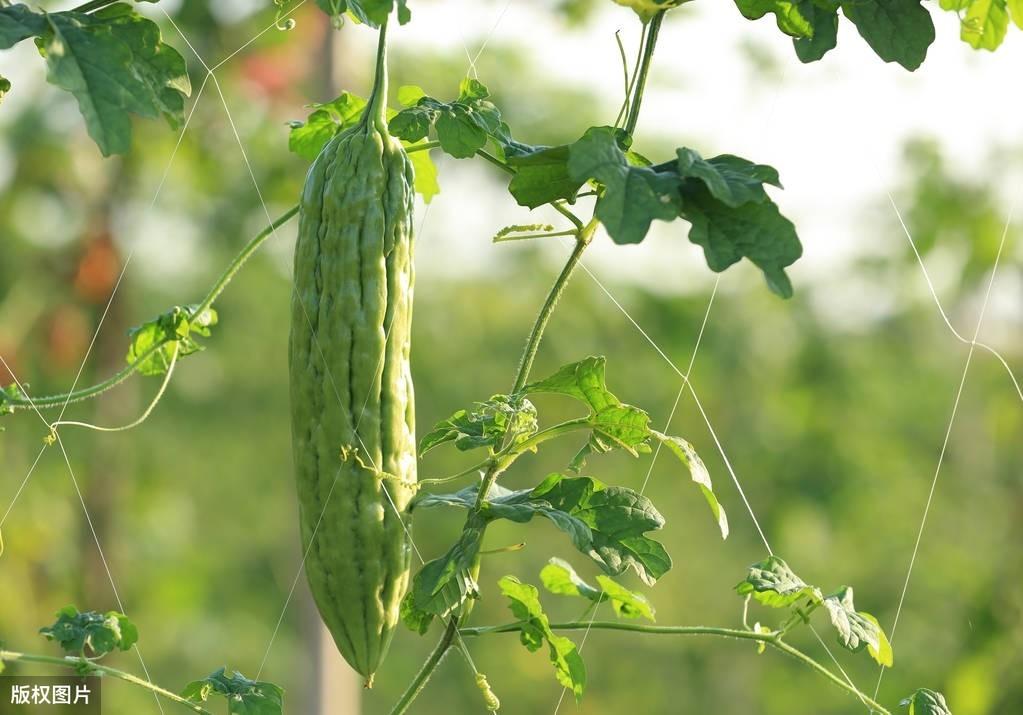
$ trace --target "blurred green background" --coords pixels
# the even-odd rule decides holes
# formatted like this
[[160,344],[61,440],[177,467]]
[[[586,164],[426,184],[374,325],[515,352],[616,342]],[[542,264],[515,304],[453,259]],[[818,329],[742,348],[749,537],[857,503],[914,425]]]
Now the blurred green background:
[[[724,273],[692,375],[698,394],[773,546],[805,578],[827,588],[854,585],[858,604],[890,627],[967,353],[942,324],[886,195],[890,191],[935,275],[943,300],[960,332],[971,335],[1009,209],[1003,190],[1022,165],[1019,148],[977,139],[980,171],[962,171],[942,142],[916,135],[893,153],[893,184],[862,182],[857,195],[857,250],[837,250],[825,232],[804,233],[806,264],[794,272],[796,298],[778,301],[747,264]],[[166,397],[146,424],[129,433],[62,432],[92,527],[59,451],[47,449],[2,528],[6,549],[0,560],[0,638],[15,650],[54,652],[35,632],[65,603],[103,611],[118,606],[90,530],[95,528],[125,608],[141,628],[140,647],[155,681],[174,689],[225,664],[252,677],[259,667],[300,562],[290,458],[286,369],[292,224],[248,264],[217,304],[222,320],[206,351],[181,363]],[[73,381],[103,307],[129,254],[132,259],[78,384],[95,383],[122,367],[128,328],[176,304],[196,301],[234,253],[267,222],[218,97],[207,87],[154,205],[151,201],[180,135],[157,122],[136,122],[133,153],[105,161],[85,134],[73,100],[47,87],[31,47],[0,57],[0,70],[22,80],[0,110],[0,236],[0,352],[34,395],[61,392]],[[974,355],[894,645],[897,659],[880,692],[888,706],[921,685],[945,691],[956,715],[1019,712],[1023,705],[1022,406],[1003,368],[985,353]],[[568,249],[560,244],[490,246],[488,237],[505,222],[535,220],[512,206],[495,171],[438,157],[442,191],[427,210],[421,205],[414,361],[420,431],[462,406],[509,388],[526,332]],[[581,705],[566,701],[561,713],[854,713],[863,706],[796,663],[740,642],[592,632],[584,648],[590,683]],[[287,152],[286,122],[344,88],[366,92],[368,33],[352,25],[332,34],[324,16],[307,2],[291,32],[269,31],[216,72],[272,216],[295,203],[305,163]],[[765,552],[699,413],[686,395],[670,427],[701,452],[732,522],[732,536],[722,543],[701,499],[672,459],[657,460],[647,492],[669,522],[661,535],[676,565],[649,593],[661,624],[738,625],[742,603],[730,589]],[[660,227],[642,249],[595,246],[592,269],[677,366],[686,367],[714,282],[680,226]],[[644,407],[663,426],[680,384],[675,373],[584,273],[572,283],[540,349],[537,376],[589,354],[607,355],[609,385],[624,401]],[[616,111],[616,101],[551,73],[522,47],[521,37],[485,25],[466,33],[474,48],[488,41],[476,65],[518,136],[535,143],[570,140]],[[552,712],[561,692],[542,653],[530,654],[510,635],[471,640],[471,652],[510,714]],[[550,555],[565,557],[589,578],[595,572],[549,524],[490,529],[489,548],[526,540],[526,550],[485,559],[477,624],[510,620],[494,582],[505,573],[533,582]],[[287,712],[314,713],[318,623],[301,579],[261,676],[287,688]],[[166,6],[201,56],[222,58],[274,21],[272,6],[186,1]],[[1018,368],[1023,365],[1019,231],[1011,227],[984,336]],[[464,48],[456,39],[404,49],[396,35],[393,86],[413,82],[446,97],[466,68]],[[6,512],[40,448],[45,429],[30,412],[3,419],[0,513]],[[387,712],[436,640],[400,632],[375,688],[361,697],[364,713]],[[412,712],[480,713],[480,699],[461,658],[445,661]],[[158,382],[137,377],[101,399],[69,408],[68,417],[104,424],[127,423],[143,409]],[[798,83],[796,58],[756,36],[726,50],[759,82]],[[551,26],[574,42],[614,47],[585,2],[542,8]],[[442,553],[461,526],[461,513],[435,511],[417,518],[414,539],[426,558]],[[525,487],[563,465],[578,445],[566,444],[520,461],[504,484]],[[651,458],[592,458],[588,471],[603,480],[639,488]],[[701,140],[682,114],[674,125],[658,124],[639,145],[647,155]],[[105,693],[110,713],[150,713],[155,707],[145,692],[111,681]],[[438,449],[422,463],[421,476],[441,476],[467,466],[472,456]],[[877,673],[869,658],[834,650],[853,680],[872,693]],[[548,595],[548,612],[563,619],[577,616],[578,604]],[[572,413],[559,399],[536,400],[546,422]],[[204,72],[169,26],[165,38],[187,56],[197,90]],[[654,86],[684,92],[685,79],[654,74]],[[780,204],[810,190],[810,182],[789,181]],[[800,632],[796,643],[826,661],[819,643]],[[784,145],[769,157],[786,178]],[[110,661],[135,671],[139,662],[128,653]],[[666,37],[687,21],[681,10],[666,26]],[[499,20],[504,2],[482,4]],[[415,11],[428,18],[437,4],[425,2]]]

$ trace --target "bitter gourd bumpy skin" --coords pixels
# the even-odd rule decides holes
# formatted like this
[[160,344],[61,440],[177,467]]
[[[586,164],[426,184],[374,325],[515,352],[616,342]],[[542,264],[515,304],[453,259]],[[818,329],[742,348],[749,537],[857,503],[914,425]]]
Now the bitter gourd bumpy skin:
[[416,458],[413,385],[409,367],[413,290],[413,168],[401,144],[387,133],[385,31],[382,27],[375,85],[362,122],[330,140],[309,169],[301,198],[299,231],[296,248],[289,348],[292,437],[306,575],[318,608],[343,657],[371,684],[399,621],[400,602],[409,581],[411,545],[404,521],[416,480]]

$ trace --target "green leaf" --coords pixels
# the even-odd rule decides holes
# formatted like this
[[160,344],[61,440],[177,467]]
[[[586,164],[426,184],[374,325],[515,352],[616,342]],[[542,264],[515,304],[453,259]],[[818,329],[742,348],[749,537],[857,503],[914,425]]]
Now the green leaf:
[[860,34],[884,62],[896,62],[911,71],[919,67],[926,57],[927,51],[935,38],[935,31],[931,16],[920,0],[858,0],[844,2],[842,8],[844,15],[855,24]]
[[11,401],[23,402],[28,398],[17,383],[12,383],[5,387],[0,389],[0,416],[8,415],[14,413],[15,409]]
[[812,20],[806,15],[805,4],[795,0],[735,0],[736,4],[740,11],[747,19],[756,20],[769,13],[774,14],[779,29],[783,32],[794,37],[810,37],[813,32]]
[[487,402],[476,402],[471,410],[460,410],[438,424],[421,441],[419,451],[421,456],[440,445],[452,441],[459,450],[466,451],[482,447],[499,448],[507,441],[511,445],[518,444],[537,432],[537,413],[532,403],[522,395],[511,396],[499,394],[491,397]]
[[454,611],[469,598],[477,598],[478,586],[471,572],[479,551],[482,532],[478,529],[467,529],[446,554],[439,558],[427,562],[414,577],[410,591],[411,600],[404,609],[409,616],[403,621],[412,630],[423,632],[429,621],[428,615],[446,616]]
[[330,102],[310,105],[313,111],[304,122],[300,121],[289,122],[290,129],[288,146],[289,150],[310,161],[316,158],[326,143],[338,133],[358,123],[364,112],[367,103],[366,99],[346,91]]
[[601,599],[602,591],[589,584],[579,576],[572,566],[567,562],[556,557],[551,559],[540,572],[541,581],[546,589],[553,594],[583,597],[595,602]]
[[678,216],[680,205],[678,192],[679,182],[678,176],[670,172],[658,172],[651,168],[631,165],[621,145],[625,138],[621,131],[612,127],[591,127],[582,138],[569,147],[568,172],[574,180],[582,182],[593,179],[605,187],[596,204],[595,214],[617,244],[641,243],[654,219],[670,221]]
[[96,612],[80,612],[73,606],[68,606],[57,612],[57,619],[52,625],[42,628],[39,632],[49,640],[55,641],[70,655],[86,655],[90,657],[100,657],[116,650],[127,651],[138,641],[138,632],[134,623],[123,614],[112,610],[104,614]]
[[139,363],[137,367],[139,373],[143,375],[163,375],[170,365],[177,344],[179,358],[205,349],[191,337],[195,334],[207,337],[211,334],[210,328],[217,324],[218,318],[215,309],[208,308],[194,318],[190,317],[198,306],[176,306],[154,319],[128,330],[131,341],[126,359],[127,363],[134,364],[149,350],[158,345],[158,349]]
[[1,104],[6,95],[11,89],[11,82],[7,78],[0,74],[0,102]]
[[688,184],[682,188],[684,196],[682,214],[691,224],[689,235],[690,241],[703,247],[708,266],[715,272],[721,272],[745,257],[761,269],[771,290],[783,298],[792,297],[792,287],[784,268],[795,262],[802,254],[802,247],[792,223],[782,215],[775,204],[769,200],[762,203],[746,203],[736,208],[721,202],[703,185]]
[[590,356],[580,361],[564,365],[555,373],[548,377],[528,384],[522,391],[529,394],[550,393],[567,395],[585,403],[596,413],[609,406],[617,406],[622,403],[607,389],[605,379],[606,358],[602,356]]
[[528,151],[509,154],[506,159],[508,164],[516,169],[516,173],[509,183],[509,190],[519,205],[534,208],[561,199],[574,202],[578,191],[586,180],[573,178],[568,169],[569,145],[531,147]]
[[999,47],[1004,39],[1009,25],[1009,10],[1005,0],[972,0],[969,4],[961,25],[961,38],[975,49],[985,49],[993,51]]
[[[461,81],[458,99],[446,103],[424,95],[420,96],[415,104],[396,113],[389,121],[389,130],[393,135],[410,142],[421,141],[433,130],[443,151],[457,158],[467,158],[473,156],[491,140],[500,143],[508,139],[508,127],[502,122],[500,112],[494,104],[489,101],[489,93],[484,84],[468,78]],[[416,93],[411,90],[405,93],[404,99],[411,99]]]
[[900,701],[900,706],[909,708],[908,715],[952,715],[951,711],[941,693],[924,688],[920,688],[910,696]]
[[825,8],[815,5],[812,0],[801,0],[800,5],[801,10],[810,20],[813,34],[809,37],[801,37],[793,38],[793,43],[796,54],[801,62],[808,63],[820,60],[826,54],[837,46],[837,34],[839,19],[836,8]]
[[581,699],[586,683],[585,666],[574,643],[568,638],[556,634],[550,629],[549,621],[540,604],[538,591],[534,586],[523,583],[513,576],[505,576],[498,581],[502,593],[510,600],[509,607],[516,619],[522,622],[520,633],[520,641],[530,652],[535,652],[546,642],[549,648],[549,657],[554,668],[558,682],[573,692],[577,701]]
[[414,106],[422,98],[427,95],[421,87],[414,85],[404,85],[399,87],[396,94],[398,102],[404,107]]
[[1007,5],[1011,15],[1011,18],[1018,28],[1023,29],[1023,0],[1008,0]]
[[345,13],[349,13],[361,23],[377,28],[386,21],[389,14],[397,8],[399,23],[403,25],[410,21],[411,15],[407,5],[407,0],[315,0],[318,7],[336,20],[341,18]]
[[189,683],[181,693],[182,697],[193,702],[205,702],[211,694],[217,694],[227,698],[229,715],[283,715],[283,689],[273,683],[250,680],[237,671],[229,678],[226,674],[226,668],[221,668],[205,678]]
[[[628,488],[607,485],[590,477],[569,477],[552,473],[538,487],[513,492],[497,485],[492,488],[483,506],[481,516],[487,522],[502,518],[524,524],[539,516],[547,519],[570,537],[575,547],[595,561],[608,574],[619,575],[632,567],[644,582],[651,585],[671,568],[671,560],[661,544],[646,536],[646,532],[661,529],[665,521],[649,499]],[[473,485],[454,494],[420,496],[414,500],[411,509],[425,508],[443,505],[471,509],[475,502],[479,485]],[[455,583],[445,601],[455,601],[455,588],[461,585],[453,578],[458,572],[455,565],[433,567],[449,577],[446,582],[431,576],[430,587],[438,590],[449,582]],[[417,591],[416,605],[426,611],[436,612],[426,605],[427,593],[421,599]],[[450,553],[442,560],[457,561],[459,555]]]
[[8,49],[19,42],[30,37],[41,35],[46,31],[47,25],[46,15],[33,11],[23,3],[0,7],[0,50]]
[[679,437],[665,435],[651,429],[651,434],[670,450],[688,469],[692,479],[699,487],[717,522],[723,538],[727,538],[729,531],[727,515],[715,496],[711,479],[704,463],[690,443]]
[[820,590],[807,584],[793,572],[784,560],[776,556],[770,556],[765,560],[750,566],[746,578],[734,588],[740,596],[752,595],[761,604],[775,608],[786,608],[805,598],[818,603],[823,599]]
[[162,43],[158,25],[134,12],[129,5],[115,4],[95,14],[61,12],[47,15],[49,27],[40,37],[49,70],[47,80],[76,96],[90,135],[105,156],[129,151],[131,134],[130,113],[152,118],[163,115],[173,127],[183,120],[184,97],[189,96],[191,89],[184,60],[171,46]]
[[665,520],[647,498],[626,487],[607,486],[592,477],[569,477],[553,473],[530,492],[528,504],[535,506],[535,512],[548,518],[571,537],[576,547],[598,563],[608,574],[619,575],[632,567],[646,584],[651,585],[671,568],[671,560],[661,544],[645,536],[645,532],[662,529]]
[[613,609],[618,616],[628,618],[644,618],[652,622],[655,622],[654,609],[645,596],[628,589],[607,576],[600,574],[596,577],[605,597],[611,600]]
[[853,588],[846,586],[825,598],[823,603],[831,618],[832,623],[838,632],[839,642],[852,652],[858,652],[866,646],[870,654],[879,665],[889,667],[893,666],[893,652],[889,641],[875,618],[870,614],[856,611],[853,599]]
[[429,203],[440,191],[437,175],[437,170],[428,150],[419,150],[408,154],[411,163],[414,171],[414,190],[423,197],[424,202]]
[[730,207],[735,208],[747,203],[764,203],[770,200],[763,187],[765,183],[782,188],[777,171],[772,166],[756,164],[743,158],[732,155],[722,155],[705,160],[694,150],[680,147],[677,151],[677,163],[679,176],[701,182],[715,199]]
[[420,609],[416,606],[413,593],[410,590],[403,598],[400,605],[400,617],[404,625],[410,630],[423,636],[427,631],[434,618],[434,614],[428,612]]

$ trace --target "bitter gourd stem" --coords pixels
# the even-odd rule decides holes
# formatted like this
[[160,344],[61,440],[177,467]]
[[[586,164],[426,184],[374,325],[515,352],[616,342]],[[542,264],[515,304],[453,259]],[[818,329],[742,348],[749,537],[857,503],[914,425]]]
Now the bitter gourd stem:
[[453,617],[449,620],[442,637],[415,678],[392,710],[390,715],[401,715],[407,711],[409,707],[426,685],[429,679],[458,635],[458,617]]
[[665,12],[661,10],[651,19],[647,30],[645,43],[643,47],[638,75],[634,80],[636,85],[633,97],[630,105],[624,131],[631,137],[636,129],[652,58]]
[[380,24],[378,36],[374,82],[371,94],[368,102],[369,108],[363,117],[373,122],[375,128],[382,134],[386,136],[388,132],[386,115],[387,107],[388,79],[387,74],[387,20]]

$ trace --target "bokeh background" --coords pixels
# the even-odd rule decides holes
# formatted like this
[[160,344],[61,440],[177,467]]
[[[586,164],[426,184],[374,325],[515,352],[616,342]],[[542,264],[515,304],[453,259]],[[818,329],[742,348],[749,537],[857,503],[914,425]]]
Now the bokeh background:
[[[934,9],[939,38],[918,73],[883,64],[849,31],[823,63],[803,67],[770,21],[747,23],[730,3],[704,1],[673,12],[665,23],[636,147],[650,157],[687,144],[708,155],[730,151],[778,167],[787,188],[775,197],[800,228],[806,255],[792,272],[796,298],[779,301],[745,263],[723,274],[692,376],[699,395],[773,547],[804,577],[826,588],[855,585],[858,605],[890,628],[968,351],[943,324],[892,206],[901,210],[955,327],[971,336],[1023,167],[1018,81],[1023,37],[1012,33],[999,53],[977,53],[957,40],[957,19]],[[270,641],[300,561],[290,461],[286,367],[292,224],[266,245],[218,302],[222,322],[204,353],[182,362],[164,400],[147,423],[129,433],[62,432],[76,477],[126,610],[140,626],[142,650],[155,680],[175,690],[224,664],[253,676]],[[0,353],[35,395],[63,391],[73,380],[123,263],[131,261],[80,381],[99,382],[123,365],[126,329],[176,304],[196,301],[235,252],[265,224],[265,215],[219,97],[207,86],[168,169],[179,134],[156,122],[136,122],[132,154],[104,160],[87,136],[73,99],[48,86],[30,42],[0,56],[14,89],[0,108]],[[979,352],[972,361],[895,641],[896,666],[885,678],[880,698],[890,706],[920,685],[943,690],[957,715],[1018,712],[1023,706],[1022,405],[1001,364]],[[508,389],[532,317],[568,248],[556,241],[493,246],[488,239],[502,225],[543,219],[515,206],[491,166],[438,157],[442,194],[420,208],[414,361],[420,431],[471,401]],[[393,86],[415,82],[439,98],[452,95],[471,58],[518,137],[533,143],[573,141],[587,125],[611,122],[622,99],[615,30],[632,53],[639,29],[630,12],[609,2],[416,1],[414,23],[393,33]],[[830,714],[862,712],[864,706],[794,662],[740,643],[594,632],[584,646],[590,684],[581,705],[566,700],[560,712]],[[345,89],[367,92],[373,36],[354,24],[336,32],[309,1],[291,31],[267,30],[216,71],[270,214],[293,205],[307,166],[287,149],[287,122]],[[106,611],[117,604],[61,453],[46,451],[2,527],[6,550],[0,560],[0,637],[13,649],[52,652],[35,632],[65,603]],[[737,625],[742,604],[730,589],[765,551],[695,405],[687,395],[669,427],[699,449],[732,520],[732,536],[723,543],[686,475],[668,458],[655,463],[648,492],[668,520],[663,539],[676,565],[649,593],[660,623]],[[658,225],[644,244],[624,249],[599,238],[586,263],[676,366],[687,366],[715,279],[680,224]],[[676,374],[591,279],[581,273],[572,283],[539,352],[537,375],[592,353],[607,355],[611,389],[664,424],[680,384]],[[323,664],[315,612],[300,580],[262,674],[287,688],[288,713],[317,713]],[[200,56],[218,62],[274,23],[275,7],[259,0],[162,2]],[[552,712],[561,692],[542,653],[529,654],[509,635],[469,643],[509,714]],[[595,571],[547,524],[520,531],[495,526],[487,537],[491,548],[526,539],[526,550],[486,559],[476,623],[508,620],[494,581],[506,573],[534,582],[547,557],[559,554],[591,578]],[[1011,225],[981,336],[1023,371],[1023,283],[1019,229]],[[44,429],[31,413],[4,418],[0,444],[0,513],[7,511],[41,445]],[[360,711],[386,713],[437,638],[402,632]],[[463,661],[452,655],[412,710],[421,713],[480,713],[481,703]],[[136,417],[158,385],[137,377],[99,400],[71,407],[70,418],[115,425]],[[414,538],[425,556],[440,554],[461,527],[462,514],[435,512],[417,519]],[[651,460],[611,456],[591,460],[590,473],[638,489]],[[522,460],[505,482],[522,488],[564,464],[575,444]],[[145,692],[111,681],[105,693],[110,713],[153,712]],[[423,477],[458,471],[472,456],[439,449],[422,464]],[[851,677],[871,693],[877,672],[868,657],[835,651]],[[205,71],[161,14],[148,10],[188,61],[196,90]],[[577,616],[578,605],[550,595],[546,606],[557,617]],[[538,399],[544,420],[570,414],[568,404]],[[793,641],[825,660],[820,644],[803,632]],[[133,671],[139,663],[128,653],[110,660]]]

